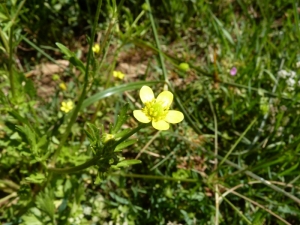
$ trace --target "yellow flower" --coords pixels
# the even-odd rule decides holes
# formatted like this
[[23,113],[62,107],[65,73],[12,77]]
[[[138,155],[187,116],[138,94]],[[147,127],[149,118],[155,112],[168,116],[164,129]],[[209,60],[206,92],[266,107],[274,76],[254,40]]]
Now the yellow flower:
[[68,89],[67,88],[65,84],[65,82],[64,84],[63,82],[59,84],[60,89],[64,91]]
[[117,71],[113,71],[113,76],[122,80],[124,78],[125,74],[121,73],[123,72]]
[[92,51],[96,54],[98,54],[100,51],[100,45],[99,44],[95,44],[92,48]]
[[60,110],[66,113],[67,113],[73,109],[74,105],[74,103],[70,100],[66,101],[63,101],[61,104]]
[[168,91],[164,91],[160,93],[156,99],[154,98],[154,94],[151,88],[147,86],[143,86],[140,91],[140,97],[145,106],[140,110],[134,110],[133,113],[134,117],[140,122],[144,123],[148,123],[152,121],[152,125],[155,129],[160,130],[169,130],[169,123],[179,123],[184,119],[184,115],[180,111],[172,110],[168,110],[173,100],[173,94]]

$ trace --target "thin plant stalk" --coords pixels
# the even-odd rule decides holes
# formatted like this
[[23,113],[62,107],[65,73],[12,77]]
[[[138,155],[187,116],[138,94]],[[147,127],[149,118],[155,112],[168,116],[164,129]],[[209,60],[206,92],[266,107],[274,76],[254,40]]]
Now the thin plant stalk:
[[101,4],[102,6],[102,0],[98,0],[97,8],[94,22],[93,26],[92,31],[87,59],[85,75],[84,80],[84,84],[82,89],[81,94],[74,110],[73,111],[71,118],[67,126],[66,130],[61,139],[53,159],[54,159],[53,163],[55,162],[56,158],[59,154],[67,139],[71,131],[71,129],[76,120],[78,114],[80,110],[82,104],[86,96],[89,76],[89,69],[91,61],[92,53],[92,48],[96,32],[96,28],[98,23],[98,19],[100,14]]
[[225,198],[223,199],[239,214],[243,220],[247,222],[247,224],[251,224],[250,225],[252,224],[251,221],[248,220],[246,216],[244,216],[238,208],[228,200]]
[[10,29],[9,42],[9,76],[11,91],[13,100],[15,97],[15,87],[14,83],[13,68],[13,24]]
[[246,134],[251,128],[257,120],[257,118],[254,118],[252,122],[250,123],[246,129],[234,144],[225,156],[221,161],[219,165],[219,167],[220,167],[232,152],[236,147],[238,144],[243,138]]
[[[214,134],[214,140],[215,152],[214,150],[215,157],[214,168],[216,180],[218,180],[218,175],[217,171],[218,165],[218,157],[217,159],[218,153],[218,123],[215,111],[211,101],[209,93],[206,91],[207,96],[210,107],[213,115],[214,123],[214,129],[215,133]],[[219,223],[219,214],[220,216],[219,209],[219,200],[218,202],[219,197],[219,193],[218,182],[216,182],[215,187],[215,204],[216,210],[215,221],[215,225],[218,225]]]
[[163,73],[164,79],[167,85],[168,84],[169,84],[168,76],[167,75],[167,71],[164,62],[164,58],[161,49],[159,40],[157,31],[151,9],[150,2],[149,0],[146,0],[146,2],[149,7],[149,16],[151,23],[152,28],[154,36],[158,51],[160,61]]
[[[229,193],[231,193],[239,197],[244,199],[249,202],[255,205],[269,213],[287,225],[292,225],[287,221],[285,220],[281,217],[270,210],[266,207],[262,205],[255,201],[254,201],[247,197],[242,195],[237,192],[233,190]],[[223,198],[228,204],[228,200],[224,197]],[[223,186],[221,186],[225,189],[229,189],[227,188]],[[240,210],[236,211],[239,212],[239,211]],[[243,217],[244,219],[244,214]],[[250,224],[252,224],[251,222]]]
[[146,0],[147,5],[148,3],[149,9],[149,17],[151,22],[152,28],[154,35],[155,40],[157,47],[157,51],[159,55],[160,62],[162,69],[165,82],[168,86],[171,91],[174,95],[176,103],[180,109],[183,113],[185,117],[185,118],[193,128],[196,133],[201,134],[201,132],[200,130],[195,124],[191,118],[181,102],[179,97],[174,93],[174,90],[170,83],[168,79],[167,72],[164,62],[164,55],[161,49],[159,40],[155,23],[151,10],[151,8],[149,0]]
[[293,195],[273,184],[269,181],[259,176],[248,170],[247,171],[247,167],[242,167],[235,163],[219,155],[215,156],[211,151],[207,150],[201,146],[200,145],[196,145],[192,142],[191,142],[187,139],[177,135],[175,135],[175,136],[184,140],[195,146],[199,147],[200,150],[205,153],[211,155],[213,155],[218,158],[218,159],[223,161],[228,165],[234,168],[258,181],[272,189],[284,195],[289,198],[295,202],[300,205],[300,199],[297,197]]
[[164,176],[151,175],[139,174],[135,174],[117,173],[111,173],[108,175],[119,176],[133,178],[148,179],[157,180],[161,180],[177,182],[197,183],[198,181],[197,179],[181,178],[176,178]]

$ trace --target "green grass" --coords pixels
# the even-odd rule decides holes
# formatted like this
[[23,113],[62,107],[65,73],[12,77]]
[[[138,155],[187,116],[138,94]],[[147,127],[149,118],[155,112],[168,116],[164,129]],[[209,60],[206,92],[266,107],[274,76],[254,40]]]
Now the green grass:
[[[0,4],[0,102],[0,223],[5,224],[136,224],[258,224],[300,224],[299,145],[299,69],[300,53],[298,47],[300,43],[299,8],[297,1],[248,1],[244,0],[208,2],[204,1],[146,1],[148,7],[141,1],[102,2],[94,1],[68,1],[58,0],[43,4],[30,1],[7,1]],[[141,127],[132,115],[132,111],[140,107],[139,90],[143,85],[151,86],[156,96],[166,87],[175,94],[173,108],[184,113],[185,120],[166,131],[157,131],[151,126]],[[70,62],[69,66],[49,73],[28,75],[38,65],[49,63],[54,66],[58,59],[64,59]],[[60,103],[70,98],[75,104],[75,109],[66,114],[60,110]],[[113,151],[118,144],[127,140],[131,134],[130,141],[120,154]],[[126,74],[124,80],[115,79],[111,73],[115,70],[119,70]],[[94,42],[100,43],[101,51],[96,55],[90,50]],[[120,139],[104,141],[109,130]],[[188,63],[191,69],[187,71],[180,70],[179,64],[183,62]],[[117,163],[121,156],[127,159],[128,168]],[[64,91],[58,85],[64,81],[68,89]],[[234,66],[238,69],[234,77],[229,72]]]

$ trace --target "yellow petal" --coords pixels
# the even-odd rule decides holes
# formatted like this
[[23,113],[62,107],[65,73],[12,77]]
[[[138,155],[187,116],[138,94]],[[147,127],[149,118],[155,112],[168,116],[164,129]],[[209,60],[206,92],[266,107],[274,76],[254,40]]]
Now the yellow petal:
[[140,90],[140,97],[142,102],[145,103],[153,100],[154,98],[154,94],[151,88],[147,86],[143,86]]
[[134,110],[133,113],[134,117],[140,122],[145,123],[149,123],[151,120],[144,114],[142,110]]
[[173,98],[173,94],[171,92],[167,91],[164,91],[160,93],[157,98],[157,102],[158,101],[164,102],[162,103],[163,105],[163,107],[170,107],[171,103],[172,105]]
[[73,103],[74,102],[70,101],[68,102],[67,103],[67,107],[69,108],[73,108]]
[[165,118],[165,121],[169,123],[177,123],[181,122],[184,118],[183,112],[182,114],[180,111],[173,110],[169,110]]
[[169,128],[169,124],[166,122],[162,120],[156,122],[154,121],[152,121],[152,125],[155,129],[160,130],[168,130]]

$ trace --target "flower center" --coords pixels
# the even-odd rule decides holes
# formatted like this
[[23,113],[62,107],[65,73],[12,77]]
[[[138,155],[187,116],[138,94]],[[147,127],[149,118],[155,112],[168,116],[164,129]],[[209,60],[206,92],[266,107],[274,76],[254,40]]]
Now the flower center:
[[162,101],[156,101],[156,99],[152,99],[154,100],[145,103],[145,107],[142,110],[147,117],[149,117],[149,119],[156,121],[163,120],[166,116],[168,112],[169,108],[170,107],[164,107]]

